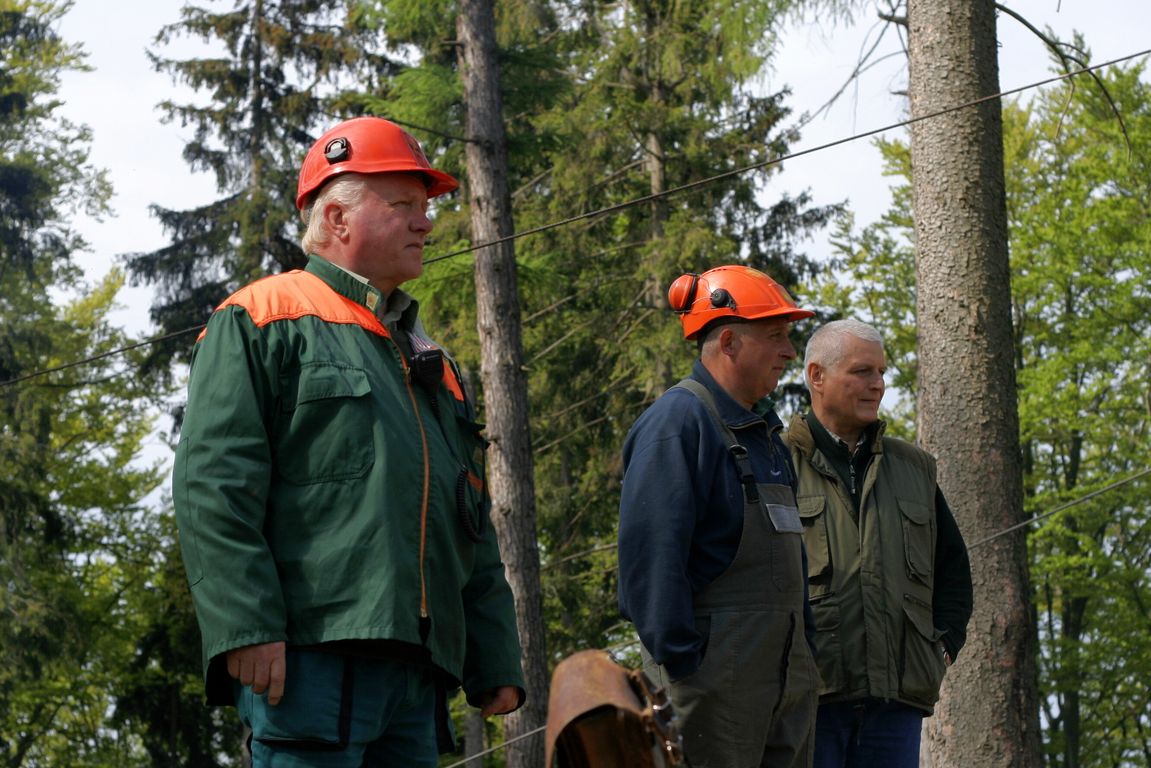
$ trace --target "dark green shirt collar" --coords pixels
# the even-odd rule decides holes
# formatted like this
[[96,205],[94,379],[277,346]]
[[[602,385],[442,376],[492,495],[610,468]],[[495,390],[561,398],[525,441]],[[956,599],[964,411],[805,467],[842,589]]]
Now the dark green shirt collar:
[[398,322],[400,327],[409,331],[414,328],[418,312],[418,302],[408,294],[397,287],[388,297],[361,278],[316,254],[309,254],[306,271],[316,275],[325,281],[334,291],[356,303],[365,306],[371,311],[386,325]]
[[808,412],[804,417],[810,429],[816,450],[823,454],[839,476],[850,495],[857,514],[860,504],[864,476],[873,454],[872,447],[881,422],[877,421],[867,427],[864,431],[854,453],[850,452],[845,442],[827,430],[818,420],[813,412]]
[[[840,458],[845,461],[852,456],[846,443],[840,438],[832,433],[820,423],[813,412],[808,412],[804,417],[810,428],[816,447],[829,458]],[[876,421],[864,429],[856,448],[854,456],[859,457],[868,455],[880,422]]]

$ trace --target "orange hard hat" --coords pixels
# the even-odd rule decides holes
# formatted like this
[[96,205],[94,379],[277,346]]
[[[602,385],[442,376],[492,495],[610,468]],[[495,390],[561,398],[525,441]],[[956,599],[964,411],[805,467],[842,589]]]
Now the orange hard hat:
[[460,185],[454,177],[431,167],[417,140],[393,122],[377,117],[359,117],[342,122],[326,132],[312,145],[301,166],[296,199],[297,208],[302,209],[307,197],[330,179],[340,174],[352,172],[366,174],[393,172],[416,172],[424,174],[429,180],[428,197],[434,197],[454,191]]
[[814,316],[814,312],[799,308],[784,288],[763,272],[747,266],[731,265],[713,268],[701,274],[689,273],[682,275],[673,282],[668,291],[668,298],[671,308],[680,315],[685,339],[695,339],[705,327],[714,321],[725,318],[748,321],[772,318],[779,318],[794,321]]

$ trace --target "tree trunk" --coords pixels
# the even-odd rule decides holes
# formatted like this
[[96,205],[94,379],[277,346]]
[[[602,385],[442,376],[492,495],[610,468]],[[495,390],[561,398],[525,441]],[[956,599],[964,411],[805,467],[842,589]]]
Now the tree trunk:
[[[919,436],[921,444],[939,458],[939,482],[969,543],[1023,520],[1021,463],[1013,346],[1000,101],[996,100],[911,125],[913,201],[916,247],[919,378]],[[934,766],[1040,766],[1035,645],[1024,531],[1001,537],[971,552],[976,604],[965,649],[948,673],[935,716],[926,722],[927,744]],[[912,119],[999,92],[994,0],[909,0],[910,102]]]
[[[478,327],[482,354],[481,371],[489,447],[489,476],[493,519],[517,608],[517,622],[523,648],[527,693],[525,707],[508,717],[505,734],[508,740],[545,726],[548,679],[546,644],[536,526],[536,514],[526,377],[523,365],[521,314],[513,243],[505,242],[478,250],[475,261]],[[507,162],[506,136],[502,116],[492,0],[462,0],[457,23],[459,60],[463,79],[467,143],[466,152],[472,232],[475,243],[491,242],[513,233]],[[508,768],[536,768],[544,763],[543,733],[508,747]]]
[[470,709],[467,714],[465,722],[465,754],[468,759],[464,768],[483,768],[484,762],[484,757],[476,757],[486,749],[485,738],[485,727],[484,720],[479,711],[475,709]]

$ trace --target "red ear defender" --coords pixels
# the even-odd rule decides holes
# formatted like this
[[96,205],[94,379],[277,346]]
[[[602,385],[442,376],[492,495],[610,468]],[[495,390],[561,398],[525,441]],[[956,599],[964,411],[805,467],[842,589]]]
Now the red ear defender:
[[670,308],[677,313],[689,312],[694,301],[700,275],[697,273],[688,273],[682,275],[673,282],[668,291],[668,300]]

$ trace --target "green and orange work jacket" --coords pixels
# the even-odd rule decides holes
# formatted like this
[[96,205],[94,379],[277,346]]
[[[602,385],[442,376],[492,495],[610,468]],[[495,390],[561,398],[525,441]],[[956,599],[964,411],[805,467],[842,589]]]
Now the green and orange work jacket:
[[[232,688],[223,661],[228,649],[276,641],[309,646],[364,641],[416,649],[474,701],[480,693],[505,685],[524,687],[513,602],[492,526],[484,479],[484,440],[455,368],[445,356],[442,376],[428,386],[412,380],[407,354],[381,321],[386,300],[377,290],[314,255],[306,268],[259,280],[240,290],[217,308],[195,347],[189,382],[188,402],[174,469],[173,493],[182,551],[200,626],[209,703],[231,704]],[[413,301],[398,322],[427,348]]]

